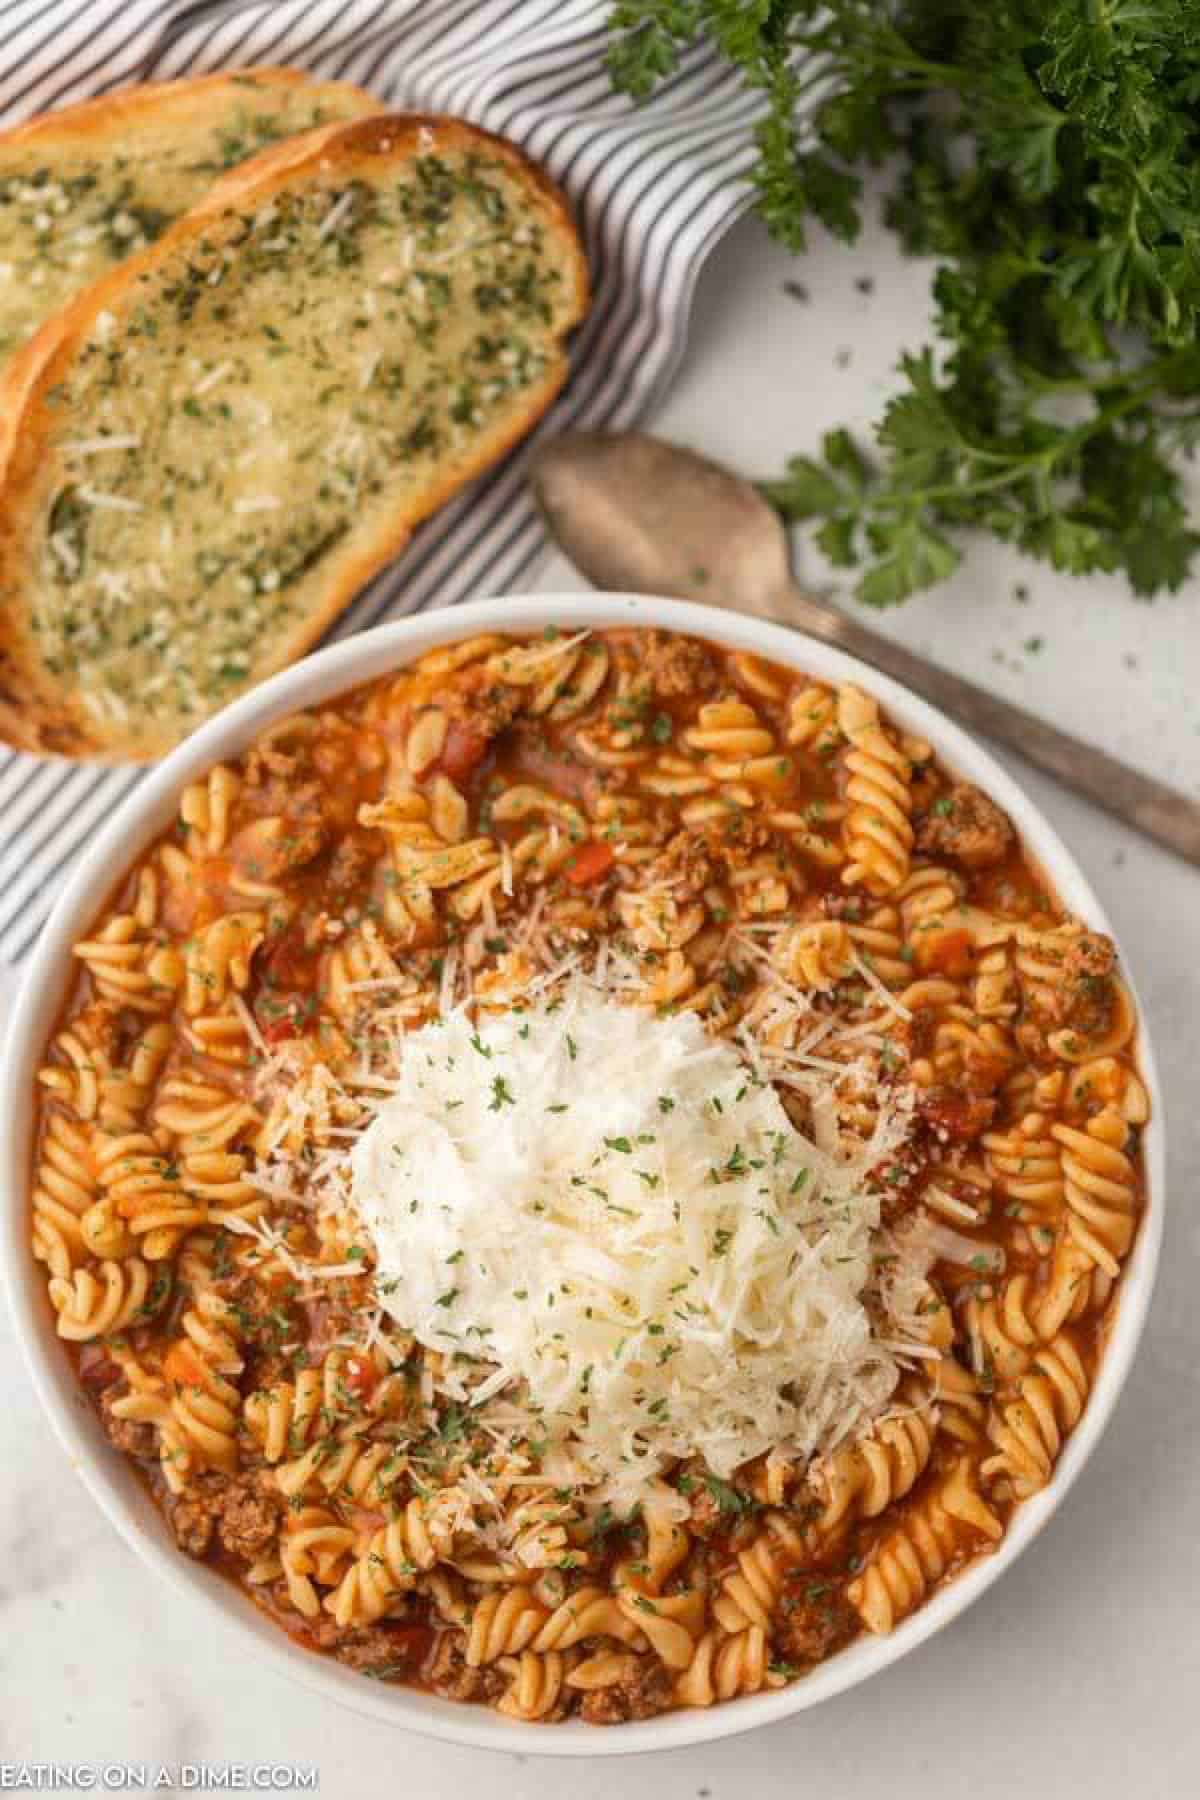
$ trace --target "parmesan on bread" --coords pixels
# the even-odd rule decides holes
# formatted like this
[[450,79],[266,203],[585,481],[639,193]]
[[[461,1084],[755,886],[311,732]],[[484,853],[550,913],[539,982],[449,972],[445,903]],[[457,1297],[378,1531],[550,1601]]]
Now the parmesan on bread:
[[0,358],[12,353],[52,314],[118,262],[142,249],[199,200],[227,170],[279,140],[333,122],[376,113],[382,109],[370,95],[348,84],[317,81],[291,69],[256,69],[131,88],[40,117],[0,135]]
[[232,697],[299,656],[409,537],[411,528],[528,431],[566,379],[565,336],[587,308],[587,270],[560,193],[511,145],[458,121],[402,115],[336,125],[281,143],[229,175],[157,242],[86,291],[11,361],[0,385],[0,737],[23,749],[98,760],[147,759],[165,750]]

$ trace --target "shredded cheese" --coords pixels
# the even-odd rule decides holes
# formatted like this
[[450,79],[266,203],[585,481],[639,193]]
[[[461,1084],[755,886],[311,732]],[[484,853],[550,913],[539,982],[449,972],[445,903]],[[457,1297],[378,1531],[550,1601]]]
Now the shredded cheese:
[[193,396],[202,397],[223,380],[232,371],[234,364],[226,359],[210,369],[200,379],[196,381],[192,389]]
[[138,435],[130,433],[124,433],[62,443],[61,449],[64,454],[80,457],[107,452],[121,452],[138,448],[141,441]]
[[142,503],[126,497],[102,491],[86,485],[81,485],[78,490],[79,496],[86,503],[98,509],[106,509],[131,513],[143,510]]
[[317,237],[319,241],[337,230],[352,209],[354,202],[354,191],[348,188],[332,205],[317,230]]
[[526,1005],[474,1023],[461,1008],[397,1041],[395,1079],[350,1153],[350,1199],[374,1248],[378,1301],[393,1320],[469,1380],[479,1417],[544,1444],[595,1499],[631,1505],[671,1459],[699,1454],[719,1476],[774,1448],[802,1460],[827,1450],[882,1412],[898,1382],[904,1320],[872,1318],[883,1238],[871,1170],[904,1135],[903,1120],[883,1121],[857,1156],[825,1152],[795,1129],[775,1090],[689,1012],[664,1016],[624,1003],[576,972]]

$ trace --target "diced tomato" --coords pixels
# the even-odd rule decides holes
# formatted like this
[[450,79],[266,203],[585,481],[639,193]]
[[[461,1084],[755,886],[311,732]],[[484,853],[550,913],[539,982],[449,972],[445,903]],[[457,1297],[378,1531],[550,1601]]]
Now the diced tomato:
[[374,1391],[379,1379],[378,1372],[372,1360],[366,1357],[351,1356],[345,1364],[341,1378],[348,1388],[363,1397],[367,1397]]
[[444,745],[436,767],[452,782],[459,783],[466,779],[483,758],[487,749],[487,739],[457,719],[452,719],[448,725]]
[[172,1345],[163,1359],[163,1372],[169,1381],[181,1387],[205,1386],[207,1378],[206,1369],[189,1342],[181,1341]]
[[565,868],[566,879],[578,887],[586,886],[602,879],[614,865],[615,857],[609,844],[594,839],[583,847]]
[[932,931],[918,935],[915,944],[915,960],[922,969],[942,974],[952,978],[966,976],[971,972],[973,939],[966,929]]
[[301,1027],[295,1012],[289,1011],[279,1018],[261,1024],[262,1036],[268,1044],[276,1044],[301,1035]]

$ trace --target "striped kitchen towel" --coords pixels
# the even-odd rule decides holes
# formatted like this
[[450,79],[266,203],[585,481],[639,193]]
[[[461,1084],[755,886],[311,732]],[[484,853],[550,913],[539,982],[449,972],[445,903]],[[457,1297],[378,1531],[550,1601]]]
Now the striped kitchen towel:
[[[758,99],[707,51],[692,54],[650,103],[637,109],[612,91],[604,66],[606,0],[201,0],[183,6],[156,0],[12,0],[0,9],[0,122],[5,123],[134,82],[255,64],[286,63],[360,83],[386,107],[458,114],[517,141],[566,188],[586,238],[595,291],[594,307],[575,344],[571,382],[532,438],[419,530],[401,558],[362,594],[335,628],[335,637],[419,608],[517,588],[527,581],[545,545],[523,481],[531,444],[568,427],[622,427],[648,415],[668,384],[681,356],[693,289],[707,252],[746,205]],[[94,828],[141,779],[137,769],[102,770],[0,752],[0,957],[15,962],[29,951],[69,867]]]

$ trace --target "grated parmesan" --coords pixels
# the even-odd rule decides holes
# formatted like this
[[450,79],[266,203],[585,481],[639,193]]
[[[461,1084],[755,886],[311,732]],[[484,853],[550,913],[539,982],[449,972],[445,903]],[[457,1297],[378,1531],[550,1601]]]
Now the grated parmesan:
[[200,378],[193,386],[192,393],[194,397],[202,397],[225,378],[232,370],[234,365],[231,361],[226,360],[219,363]]
[[121,452],[138,448],[141,441],[138,435],[131,433],[126,433],[65,442],[61,445],[62,454],[80,457],[107,452]]
[[775,1091],[692,1013],[663,1016],[623,1003],[576,972],[525,1007],[474,1022],[461,1009],[397,1041],[395,1080],[350,1154],[350,1199],[374,1248],[379,1304],[406,1332],[471,1373],[471,1397],[483,1420],[543,1441],[595,1499],[628,1506],[672,1459],[698,1454],[722,1477],[771,1449],[805,1461],[878,1418],[897,1384],[910,1318],[872,1316],[884,1239],[871,1171],[904,1137],[902,1108],[882,1115],[870,1142],[854,1154],[823,1150],[796,1130]]
[[142,503],[125,497],[102,491],[86,485],[81,485],[78,490],[79,498],[96,509],[106,509],[132,513],[144,510]]
[[261,495],[240,497],[233,502],[233,512],[238,515],[246,515],[259,512],[278,510],[283,504],[278,495]]
[[337,231],[340,225],[350,212],[354,203],[354,191],[348,188],[332,205],[319,226],[316,233],[318,241]]

